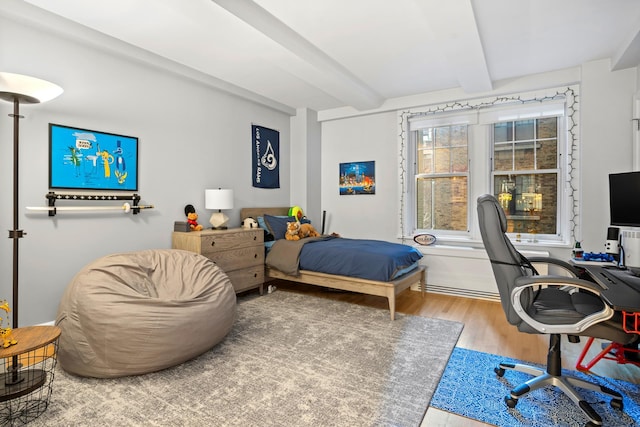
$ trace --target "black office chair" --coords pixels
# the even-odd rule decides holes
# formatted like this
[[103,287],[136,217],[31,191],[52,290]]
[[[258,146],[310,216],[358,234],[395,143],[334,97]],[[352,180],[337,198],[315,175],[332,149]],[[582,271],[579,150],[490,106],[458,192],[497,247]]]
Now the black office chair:
[[[612,397],[611,406],[623,410],[622,396],[614,390],[571,376],[562,375],[560,343],[562,334],[568,335],[571,342],[579,342],[578,336],[586,336],[604,339],[626,344],[634,339],[634,335],[624,332],[619,316],[599,297],[600,289],[597,284],[578,278],[576,270],[568,263],[552,258],[532,258],[528,260],[515,249],[506,235],[507,219],[498,201],[491,194],[478,197],[477,205],[479,224],[483,242],[489,257],[499,292],[503,309],[510,324],[514,325],[522,332],[536,334],[550,334],[546,370],[520,364],[502,363],[494,370],[499,377],[503,376],[506,370],[515,370],[536,376],[513,389],[505,401],[510,408],[515,407],[519,399],[534,390],[549,385],[556,386],[570,398],[590,420],[585,426],[602,426],[602,419],[594,409],[579,395],[574,386],[601,392]],[[559,275],[538,275],[533,265],[542,262],[558,266],[570,273],[572,277]]]

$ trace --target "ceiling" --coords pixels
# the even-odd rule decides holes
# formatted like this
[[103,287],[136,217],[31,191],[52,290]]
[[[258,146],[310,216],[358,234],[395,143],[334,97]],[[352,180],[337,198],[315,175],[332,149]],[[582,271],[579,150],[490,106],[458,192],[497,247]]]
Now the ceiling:
[[609,59],[612,70],[637,66],[640,62],[640,0],[252,0],[11,0],[14,6],[23,5],[31,18],[41,20],[54,16],[68,28],[76,27],[86,34],[98,32],[104,42],[106,35],[147,51],[208,78],[217,85],[250,98],[254,96],[266,103],[272,102],[284,109],[308,108],[318,111],[348,106],[361,110],[378,108],[386,100],[445,89],[460,88],[470,94],[491,91],[499,80],[572,67],[594,60]]

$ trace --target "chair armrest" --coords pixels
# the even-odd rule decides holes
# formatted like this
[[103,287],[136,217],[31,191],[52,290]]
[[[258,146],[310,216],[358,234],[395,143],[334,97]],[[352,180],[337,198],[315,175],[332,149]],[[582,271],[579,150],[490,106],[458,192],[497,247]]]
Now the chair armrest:
[[529,257],[528,260],[532,263],[540,263],[549,264],[560,267],[569,272],[573,277],[577,277],[580,275],[580,271],[573,265],[563,260],[555,258],[547,257]]
[[544,324],[532,318],[521,304],[521,294],[526,290],[533,287],[544,286],[553,286],[566,287],[585,290],[591,292],[600,298],[601,292],[601,288],[595,283],[576,278],[557,276],[524,276],[516,279],[514,288],[511,295],[511,302],[518,315],[521,319],[539,332],[547,334],[553,333],[578,335],[583,331],[596,324],[609,319],[614,315],[614,310],[603,300],[603,309],[585,317],[576,323],[558,324]]
[[603,288],[597,283],[577,278],[551,275],[540,275],[536,276],[522,276],[515,279],[515,290],[522,286],[530,287],[544,285],[548,285],[583,289],[593,293],[600,297]]

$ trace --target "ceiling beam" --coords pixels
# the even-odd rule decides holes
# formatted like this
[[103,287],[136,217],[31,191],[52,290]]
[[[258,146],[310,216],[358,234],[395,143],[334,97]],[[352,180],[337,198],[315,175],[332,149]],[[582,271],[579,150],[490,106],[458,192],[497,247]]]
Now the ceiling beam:
[[324,92],[360,110],[365,110],[379,107],[385,101],[382,97],[346,68],[252,0],[211,0],[289,51],[305,63],[300,66],[286,70]]
[[633,67],[640,65],[640,27],[636,26],[637,29],[630,34],[626,41],[620,48],[612,58],[611,63],[611,67],[612,71],[620,70]]
[[489,91],[493,89],[493,84],[489,72],[472,5],[472,0],[416,0],[417,4],[422,8],[430,31],[434,40],[438,40],[440,49],[440,55],[454,71],[460,86],[466,93],[472,93]]

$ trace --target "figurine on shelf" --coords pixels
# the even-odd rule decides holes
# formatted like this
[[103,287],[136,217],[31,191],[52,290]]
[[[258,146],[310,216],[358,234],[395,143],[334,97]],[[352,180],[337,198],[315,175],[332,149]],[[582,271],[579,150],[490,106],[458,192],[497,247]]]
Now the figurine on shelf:
[[[0,327],[0,335],[2,339],[2,347],[5,348],[9,347],[9,346],[17,344],[17,340],[14,339],[12,331],[12,328],[8,327],[4,328]],[[4,310],[8,314],[11,310],[7,301],[5,300],[0,303],[0,309]],[[4,320],[4,319],[0,317],[0,326]]]

